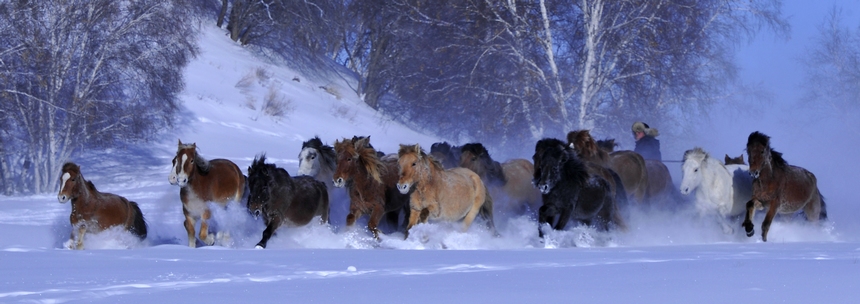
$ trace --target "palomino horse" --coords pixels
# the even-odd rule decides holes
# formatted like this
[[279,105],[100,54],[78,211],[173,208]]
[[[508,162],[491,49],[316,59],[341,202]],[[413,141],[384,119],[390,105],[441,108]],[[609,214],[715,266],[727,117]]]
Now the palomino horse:
[[116,194],[99,192],[91,182],[84,179],[79,166],[70,162],[62,166],[61,184],[57,199],[61,204],[71,200],[72,209],[70,216],[70,221],[72,228],[71,236],[67,246],[71,249],[84,249],[84,233],[97,233],[115,226],[121,226],[126,230],[136,235],[141,239],[145,239],[147,234],[147,226],[143,214],[136,203]]
[[346,226],[352,226],[363,214],[369,214],[368,228],[373,234],[374,238],[379,238],[378,224],[385,214],[392,214],[395,226],[400,211],[405,211],[408,206],[408,195],[400,194],[396,187],[398,176],[398,170],[396,160],[388,157],[385,161],[380,160],[376,151],[369,143],[370,137],[355,137],[334,142],[337,156],[337,163],[336,170],[333,176],[335,187],[347,187],[350,198],[350,210],[346,220]]
[[740,156],[733,158],[726,154],[724,158],[724,164],[727,165],[737,164],[738,165],[747,165],[744,161],[744,156],[742,153]]
[[261,239],[255,247],[260,249],[265,248],[268,241],[277,229],[283,224],[295,227],[307,225],[315,216],[320,216],[322,224],[327,224],[329,215],[329,204],[328,195],[325,184],[309,176],[303,176],[291,177],[287,171],[272,164],[265,163],[265,153],[255,158],[248,170],[248,176],[249,194],[247,204],[249,212],[256,216],[262,215],[266,226]]
[[[590,174],[595,174],[599,175],[609,183],[611,189],[612,195],[620,206],[626,206],[629,199],[639,199],[635,193],[628,193],[627,189],[620,175],[612,168],[613,158],[609,153],[599,148],[588,130],[579,130],[569,132],[567,137],[569,147],[575,151],[580,160],[589,163],[595,164],[595,166],[586,166]],[[641,192],[639,183],[630,183],[637,188],[633,189]],[[628,169],[627,172],[636,172],[627,168],[623,168],[619,167],[619,169]]]
[[752,198],[746,205],[746,215],[743,225],[749,238],[754,234],[754,226],[752,222],[754,215],[755,209],[768,208],[767,213],[762,223],[762,240],[766,242],[769,229],[772,221],[776,213],[793,213],[803,209],[808,221],[817,222],[821,219],[825,221],[827,217],[825,201],[817,186],[817,179],[814,174],[803,168],[788,164],[783,158],[781,153],[774,150],[770,147],[769,136],[756,131],[750,134],[748,138],[747,149],[750,173],[754,179]]
[[430,155],[440,162],[446,169],[458,167],[460,163],[461,150],[463,148],[459,146],[452,146],[447,142],[438,142],[432,144],[431,147]]
[[491,158],[486,148],[481,143],[470,143],[463,146],[459,166],[469,169],[478,174],[490,192],[494,202],[494,208],[498,213],[507,214],[522,213],[526,210],[537,211],[541,204],[540,192],[531,184],[531,178],[534,168],[531,162],[525,159],[512,159],[500,164]]
[[399,179],[396,187],[405,195],[411,191],[409,204],[411,208],[406,234],[416,223],[425,222],[429,219],[453,221],[463,220],[463,231],[468,229],[479,212],[487,221],[488,228],[497,236],[493,220],[493,200],[481,179],[477,174],[465,168],[459,168],[444,169],[441,163],[426,154],[420,146],[421,145],[401,145],[398,153],[399,159]]
[[622,184],[628,195],[628,200],[642,204],[647,200],[649,180],[644,158],[637,153],[629,150],[613,151],[616,145],[613,139],[595,141],[590,135],[588,131],[584,131],[586,136],[580,135],[573,141],[568,137],[568,141],[574,144],[574,148],[578,150],[581,158],[590,160],[606,166],[616,172],[621,179]]
[[577,157],[576,152],[561,140],[546,138],[537,142],[533,158],[535,163],[534,184],[541,192],[543,196],[543,205],[539,211],[539,236],[543,239],[543,232],[540,227],[547,223],[555,230],[563,230],[567,224],[569,220],[573,219],[589,226],[593,225],[600,230],[607,230],[614,227],[626,230],[626,226],[621,216],[613,196],[608,182],[600,176],[589,173],[588,166],[597,166],[596,164],[583,162]]
[[237,165],[231,161],[224,159],[206,160],[197,153],[195,143],[184,144],[179,140],[177,153],[172,162],[173,166],[168,177],[169,182],[180,187],[180,196],[183,206],[183,213],[185,217],[184,225],[187,232],[189,247],[196,247],[195,228],[195,221],[200,220],[199,239],[207,245],[213,245],[216,239],[208,232],[209,226],[207,221],[212,217],[206,202],[215,202],[226,208],[227,202],[232,200],[238,202],[242,200],[246,185],[245,177]]
[[750,200],[752,193],[752,179],[747,165],[729,165],[725,166],[702,149],[698,147],[685,152],[682,167],[682,180],[680,186],[680,192],[685,195],[695,192],[695,205],[700,216],[713,215],[726,234],[733,233],[734,229],[727,223],[726,218],[740,215],[745,209],[746,203]]

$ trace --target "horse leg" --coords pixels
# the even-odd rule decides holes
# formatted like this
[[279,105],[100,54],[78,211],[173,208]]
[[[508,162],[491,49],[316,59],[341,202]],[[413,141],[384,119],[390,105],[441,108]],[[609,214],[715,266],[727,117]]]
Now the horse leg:
[[473,201],[470,209],[467,213],[463,221],[463,232],[467,231],[471,225],[471,224],[480,211],[484,203],[484,197],[481,195],[477,195]]
[[199,237],[205,244],[210,246],[214,244],[215,240],[213,236],[209,233],[209,229],[208,221],[211,217],[211,211],[207,208],[203,213],[201,219],[201,225],[199,233]]
[[821,203],[820,196],[816,192],[803,208],[807,221],[815,223],[819,221],[819,219],[821,212]]
[[767,235],[771,224],[773,219],[776,214],[776,212],[779,207],[778,201],[774,201],[769,207],[766,215],[764,220],[762,224],[762,239],[765,243],[767,240]]
[[746,214],[745,219],[742,225],[745,229],[747,237],[750,237],[754,235],[754,226],[752,220],[754,216],[757,203],[757,200],[753,199],[746,203]]
[[189,247],[194,248],[196,247],[196,240],[194,227],[195,225],[195,221],[193,217],[192,217],[187,209],[183,207],[183,212],[185,217],[184,226],[187,232],[188,239],[188,243]]
[[566,226],[570,219],[572,211],[573,211],[572,208],[565,208],[561,210],[560,211],[558,221],[553,229],[558,230],[564,230]]
[[734,233],[734,229],[728,224],[726,219],[725,216],[718,212],[714,214],[715,218],[717,221],[722,227],[724,233],[727,234],[732,234]]
[[418,223],[419,219],[419,214],[427,212],[426,209],[419,211],[415,209],[410,209],[410,212],[408,222],[405,233],[404,234],[404,239],[407,239],[409,235],[409,232],[414,225]]
[[547,205],[542,205],[538,211],[538,216],[539,228],[538,226],[539,237],[543,239],[543,232],[541,228],[544,224],[548,224],[552,227],[552,220],[556,212],[555,208],[551,207]]
[[370,218],[368,222],[368,228],[372,233],[375,240],[379,241],[379,232],[378,225],[382,218],[384,214],[384,210],[383,206],[377,206],[372,209],[370,214]]
[[278,217],[268,218],[267,228],[262,232],[262,238],[257,244],[255,248],[260,249],[265,249],[268,241],[274,233],[282,221]]
[[77,236],[75,242],[75,248],[76,250],[80,250],[84,249],[84,236],[86,232],[87,229],[85,225],[78,225],[77,230]]

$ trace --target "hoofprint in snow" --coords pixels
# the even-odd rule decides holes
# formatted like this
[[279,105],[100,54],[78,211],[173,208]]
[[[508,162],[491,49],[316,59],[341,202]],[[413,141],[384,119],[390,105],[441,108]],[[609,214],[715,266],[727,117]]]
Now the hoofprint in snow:
[[[365,302],[405,298],[417,302],[457,301],[462,302],[521,302],[546,300],[616,302],[653,302],[804,301],[851,302],[860,294],[860,248],[852,215],[860,214],[851,202],[829,201],[830,221],[815,226],[800,220],[775,222],[770,230],[774,237],[766,244],[736,232],[728,235],[717,222],[700,220],[692,209],[675,213],[634,209],[627,214],[629,230],[625,232],[598,232],[588,227],[570,225],[565,231],[549,231],[545,240],[537,239],[538,226],[533,214],[495,219],[500,238],[485,229],[480,221],[463,233],[459,223],[418,224],[404,241],[402,232],[384,233],[379,241],[373,239],[362,221],[349,228],[343,226],[346,202],[332,202],[331,225],[314,224],[297,228],[281,228],[264,250],[252,250],[263,229],[263,224],[249,215],[243,202],[232,202],[225,208],[210,204],[216,229],[230,230],[232,237],[198,249],[188,248],[178,188],[170,185],[167,178],[177,139],[196,144],[205,158],[230,158],[245,172],[256,154],[265,152],[269,160],[295,174],[301,143],[317,135],[327,143],[356,135],[371,136],[376,149],[392,154],[404,143],[427,147],[439,140],[404,127],[366,108],[350,89],[355,83],[323,81],[253,58],[216,29],[206,28],[201,40],[202,53],[188,68],[184,118],[175,132],[165,134],[162,141],[138,149],[152,152],[146,155],[128,155],[122,151],[85,151],[77,161],[100,191],[115,193],[139,203],[150,229],[144,242],[117,228],[86,238],[86,249],[129,249],[69,251],[61,245],[70,238],[69,205],[57,204],[56,193],[0,198],[0,267],[8,275],[0,288],[0,302],[180,302],[235,302],[252,300],[310,302],[358,301]],[[262,114],[260,103],[271,89],[291,99],[292,111],[285,117],[276,119]]]

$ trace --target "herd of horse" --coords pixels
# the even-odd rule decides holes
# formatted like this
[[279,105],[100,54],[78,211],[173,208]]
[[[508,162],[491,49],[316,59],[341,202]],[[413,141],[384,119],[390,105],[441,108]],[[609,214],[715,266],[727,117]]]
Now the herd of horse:
[[[230,201],[245,203],[250,214],[263,220],[266,227],[256,247],[262,249],[282,225],[294,227],[307,225],[316,218],[328,224],[331,205],[348,200],[347,226],[352,226],[363,216],[368,215],[367,228],[377,241],[382,233],[381,224],[408,237],[412,226],[430,221],[460,222],[465,232],[479,215],[489,232],[497,236],[494,217],[523,215],[537,216],[538,236],[543,239],[547,229],[562,230],[571,222],[592,227],[600,231],[629,229],[624,216],[633,207],[674,208],[691,201],[702,220],[712,219],[722,227],[724,233],[733,234],[735,226],[742,226],[749,238],[755,234],[753,220],[757,210],[768,209],[760,228],[762,240],[766,242],[771,223],[777,214],[793,214],[802,210],[809,222],[827,219],[824,199],[817,187],[816,177],[805,169],[790,165],[770,145],[770,137],[759,132],[750,133],[746,148],[749,166],[742,159],[726,156],[723,164],[699,147],[684,152],[681,187],[676,188],[666,165],[659,161],[645,159],[634,151],[615,151],[615,140],[595,140],[587,129],[568,133],[567,141],[547,137],[536,143],[532,159],[511,159],[501,163],[493,159],[481,143],[453,146],[445,142],[434,143],[428,153],[419,145],[401,145],[397,154],[384,154],[373,148],[369,137],[342,138],[329,147],[318,136],[303,143],[296,177],[290,175],[286,170],[266,161],[265,153],[256,156],[246,174],[233,162],[225,159],[205,159],[198,153],[196,144],[179,143],[168,177],[169,183],[179,187],[189,246],[213,245],[217,239],[230,237],[228,231],[210,231],[210,202],[225,208]],[[77,164],[67,163],[63,166],[58,200],[62,203],[71,201],[71,238],[65,245],[71,249],[84,249],[84,235],[119,226],[144,240],[147,233],[146,222],[137,204],[117,195],[99,192],[91,182],[85,180]]]

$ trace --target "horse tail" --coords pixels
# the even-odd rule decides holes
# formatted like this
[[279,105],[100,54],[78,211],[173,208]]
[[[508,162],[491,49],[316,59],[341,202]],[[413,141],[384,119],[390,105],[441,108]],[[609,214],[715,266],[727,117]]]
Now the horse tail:
[[623,184],[619,175],[613,170],[609,169],[613,179],[616,186],[616,204],[621,208],[628,208],[629,204],[627,192]]
[[820,203],[820,207],[819,220],[827,220],[827,215],[825,199],[823,195],[822,195],[819,190]]
[[485,219],[487,223],[487,227],[495,236],[499,236],[494,224],[493,215],[493,199],[491,195],[488,188],[484,184],[484,190],[485,198],[483,203],[480,209],[480,216]]
[[328,194],[328,190],[326,184],[322,182],[316,181],[317,187],[319,194],[318,206],[317,213],[320,214],[322,223],[327,224],[329,223],[330,207],[330,200]]
[[242,193],[242,194],[238,203],[240,204],[244,202],[247,208],[248,199],[250,195],[250,191],[248,177],[243,174],[242,174],[244,182]]
[[147,235],[147,225],[145,221],[144,217],[137,203],[132,201],[129,201],[130,208],[133,213],[133,221],[129,231],[136,235],[141,239],[145,239]]

